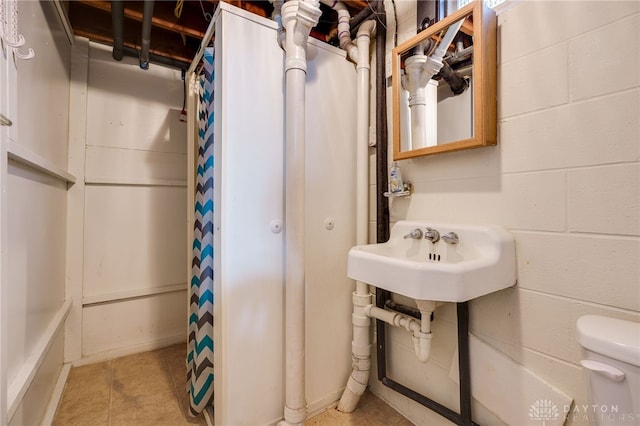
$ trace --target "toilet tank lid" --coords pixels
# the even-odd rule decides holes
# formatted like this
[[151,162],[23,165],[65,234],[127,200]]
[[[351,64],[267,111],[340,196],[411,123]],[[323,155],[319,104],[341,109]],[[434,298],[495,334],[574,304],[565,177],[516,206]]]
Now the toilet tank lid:
[[640,366],[640,323],[595,315],[586,315],[580,317],[577,321],[577,338],[582,347],[617,360]]

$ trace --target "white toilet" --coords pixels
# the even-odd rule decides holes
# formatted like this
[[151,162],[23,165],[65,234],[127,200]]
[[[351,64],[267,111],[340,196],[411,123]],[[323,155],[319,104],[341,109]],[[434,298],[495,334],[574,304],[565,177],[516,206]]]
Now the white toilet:
[[584,315],[577,320],[577,339],[582,347],[583,359],[581,363],[587,376],[589,389],[589,406],[575,408],[594,425],[640,425],[640,323],[593,315]]

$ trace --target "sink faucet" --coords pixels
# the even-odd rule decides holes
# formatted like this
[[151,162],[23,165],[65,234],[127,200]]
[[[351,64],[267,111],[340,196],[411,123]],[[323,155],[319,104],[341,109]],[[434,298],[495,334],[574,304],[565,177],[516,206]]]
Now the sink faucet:
[[454,232],[450,232],[441,237],[447,244],[458,244],[459,240],[458,234]]
[[428,227],[426,230],[424,234],[424,238],[434,243],[438,242],[440,239],[440,235],[438,231],[432,228]]
[[403,237],[405,239],[421,239],[423,234],[421,230],[417,228],[415,228],[408,234]]

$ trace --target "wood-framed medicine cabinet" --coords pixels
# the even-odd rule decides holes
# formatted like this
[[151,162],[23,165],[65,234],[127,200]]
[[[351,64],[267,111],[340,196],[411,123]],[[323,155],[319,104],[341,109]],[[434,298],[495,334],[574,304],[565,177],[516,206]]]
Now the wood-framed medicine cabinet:
[[[393,159],[399,160],[440,153],[493,145],[497,144],[497,20],[494,12],[481,0],[475,0],[396,47],[392,51],[393,141]],[[443,64],[440,69],[438,61]]]

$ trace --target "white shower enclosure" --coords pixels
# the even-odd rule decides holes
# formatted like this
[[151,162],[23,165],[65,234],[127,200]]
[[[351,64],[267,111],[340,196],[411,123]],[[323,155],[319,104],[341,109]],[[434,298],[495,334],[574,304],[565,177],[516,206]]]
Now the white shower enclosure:
[[[286,229],[284,203],[287,189],[284,178],[284,52],[277,43],[276,23],[221,2],[214,17],[215,73],[214,115],[215,174],[214,191],[215,227],[214,318],[215,424],[266,425],[282,420],[284,401],[284,233]],[[355,169],[356,69],[340,49],[310,38],[307,55],[308,63],[306,94],[306,210],[305,214],[306,350],[306,399],[310,415],[339,399],[351,369],[351,293],[355,286],[346,276],[347,251],[355,242]],[[197,142],[191,138],[189,185],[190,198],[194,193],[194,165]],[[189,201],[189,217],[193,216],[193,203]],[[193,133],[198,122],[191,124]]]

